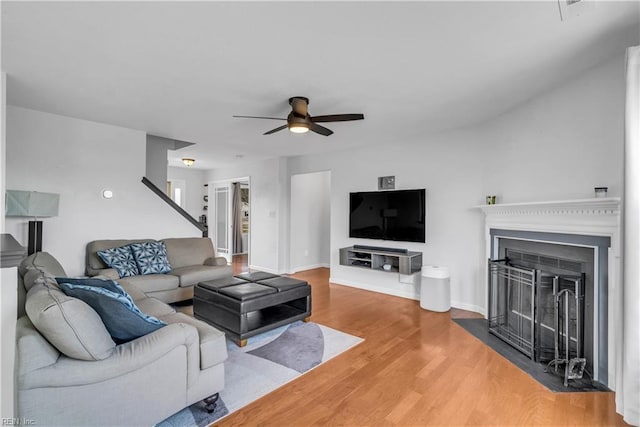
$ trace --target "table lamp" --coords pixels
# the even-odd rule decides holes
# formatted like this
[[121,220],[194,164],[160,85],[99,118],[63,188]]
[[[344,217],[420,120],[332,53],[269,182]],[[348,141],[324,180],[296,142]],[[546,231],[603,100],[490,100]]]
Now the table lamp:
[[59,194],[30,191],[7,190],[5,202],[5,215],[8,217],[28,217],[34,219],[29,221],[28,240],[28,247],[27,251],[28,255],[38,252],[42,250],[42,221],[37,218],[58,216]]

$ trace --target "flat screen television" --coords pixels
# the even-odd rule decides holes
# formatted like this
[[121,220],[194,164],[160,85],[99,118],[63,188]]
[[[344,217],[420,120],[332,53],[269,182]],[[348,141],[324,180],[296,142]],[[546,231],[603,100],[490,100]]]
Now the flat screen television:
[[352,192],[350,196],[349,237],[411,242],[426,242],[425,229],[426,205],[425,201],[426,189],[412,189],[410,190],[378,191],[368,192]]

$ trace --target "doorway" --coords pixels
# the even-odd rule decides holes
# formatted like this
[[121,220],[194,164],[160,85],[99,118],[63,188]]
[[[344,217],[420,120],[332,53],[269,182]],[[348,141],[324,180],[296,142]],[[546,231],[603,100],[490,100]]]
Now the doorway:
[[330,263],[331,205],[331,171],[291,175],[290,236],[290,272],[297,272],[322,267],[329,267]]
[[234,179],[210,182],[209,187],[209,194],[211,218],[210,223],[210,236],[214,243],[218,255],[226,258],[229,262],[233,262],[233,257],[239,255],[245,256],[249,263],[250,251],[251,216],[250,211],[251,201],[250,182],[248,176]]
[[166,194],[179,206],[185,208],[186,192],[186,181],[179,179],[168,179],[167,182]]

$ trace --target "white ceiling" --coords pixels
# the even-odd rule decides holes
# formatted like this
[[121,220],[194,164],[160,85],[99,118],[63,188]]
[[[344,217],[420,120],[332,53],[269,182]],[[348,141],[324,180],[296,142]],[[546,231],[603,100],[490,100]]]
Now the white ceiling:
[[[638,1],[587,3],[583,1],[579,15],[561,22],[557,1],[515,2],[150,2],[2,2],[2,69],[7,72],[8,104],[141,130],[153,134],[197,144],[171,153],[170,165],[178,165],[180,157],[196,157],[196,168],[211,168],[277,156],[298,155],[402,141],[427,141],[430,134],[487,120],[614,55],[622,55],[625,47],[640,42]],[[283,124],[277,121],[232,118],[232,114],[285,117],[290,109],[286,100],[295,94],[310,97],[310,114],[365,113],[365,121],[325,124],[335,132],[330,138],[314,134],[295,135],[285,130],[266,137],[261,133]]]

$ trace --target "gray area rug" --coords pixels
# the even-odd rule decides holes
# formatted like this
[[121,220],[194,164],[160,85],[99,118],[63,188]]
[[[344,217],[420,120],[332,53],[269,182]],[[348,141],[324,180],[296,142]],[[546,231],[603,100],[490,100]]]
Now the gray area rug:
[[363,339],[311,322],[299,321],[249,339],[247,345],[241,348],[228,339],[227,346],[229,357],[225,363],[225,389],[221,391],[216,410],[211,414],[207,413],[202,402],[198,402],[159,423],[158,427],[171,427],[206,426],[232,413],[345,351],[363,341]]

